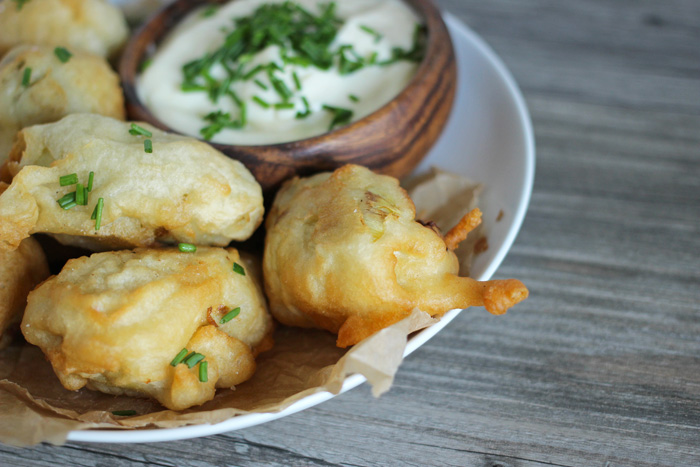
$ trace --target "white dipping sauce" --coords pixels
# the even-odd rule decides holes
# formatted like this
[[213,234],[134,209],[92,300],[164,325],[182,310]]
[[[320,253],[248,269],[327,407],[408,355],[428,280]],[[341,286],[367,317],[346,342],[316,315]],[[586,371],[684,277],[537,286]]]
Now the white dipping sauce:
[[[260,145],[295,141],[323,134],[329,130],[334,114],[324,109],[324,105],[353,110],[352,122],[370,114],[389,102],[405,88],[419,67],[416,62],[403,60],[384,66],[366,66],[350,74],[340,75],[337,65],[326,71],[312,66],[305,67],[281,62],[280,47],[272,45],[262,50],[246,66],[250,69],[259,64],[278,63],[284,69],[275,73],[294,94],[287,102],[294,104],[294,109],[265,108],[252,100],[256,96],[268,103],[280,102],[280,96],[274,89],[266,73],[262,72],[255,75],[268,89],[264,89],[253,81],[234,81],[231,88],[246,105],[247,124],[241,129],[225,128],[211,138],[212,142],[242,145]],[[226,96],[213,103],[205,92],[182,92],[183,66],[219,48],[235,25],[233,19],[249,16],[263,4],[282,3],[282,0],[235,0],[219,8],[213,16],[205,17],[200,10],[194,12],[173,30],[157,51],[151,63],[139,78],[137,86],[140,99],[161,122],[184,134],[201,137],[200,130],[209,124],[202,117],[219,110],[237,117],[241,111],[234,101]],[[377,62],[390,59],[395,46],[409,51],[413,47],[415,25],[421,22],[416,13],[400,0],[338,0],[335,15],[344,21],[329,49],[333,50],[350,43],[359,56],[366,58],[377,52]],[[314,14],[320,14],[319,0],[295,0],[297,4]],[[226,78],[226,70],[217,64],[211,71],[211,76],[219,80]],[[297,113],[306,110],[301,96],[307,99],[311,112],[307,118],[297,119]],[[301,90],[296,89],[294,71],[301,84]],[[367,32],[368,28],[380,34],[379,38]]]

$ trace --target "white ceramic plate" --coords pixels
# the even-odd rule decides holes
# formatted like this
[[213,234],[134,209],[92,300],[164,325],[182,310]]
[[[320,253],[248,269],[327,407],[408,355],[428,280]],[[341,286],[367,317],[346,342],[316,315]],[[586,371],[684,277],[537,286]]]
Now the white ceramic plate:
[[[500,60],[484,41],[452,15],[444,14],[457,54],[459,81],[454,109],[443,135],[419,168],[419,172],[433,166],[465,175],[486,185],[480,204],[489,240],[489,251],[477,256],[472,268],[472,275],[479,280],[489,280],[500,265],[515,239],[524,218],[529,202],[534,178],[535,158],[534,141],[530,119],[524,100],[513,78]],[[67,439],[74,441],[121,443],[139,443],[177,440],[212,435],[253,426],[290,415],[330,399],[335,396],[325,392],[308,396],[279,413],[252,414],[237,416],[216,425],[197,425],[178,428],[129,431],[107,430],[72,431]],[[412,336],[404,355],[410,354],[436,334],[457,316],[461,310],[451,310],[438,323]],[[345,380],[342,393],[366,381],[362,375],[352,375]],[[499,222],[495,221],[501,209],[505,213]]]

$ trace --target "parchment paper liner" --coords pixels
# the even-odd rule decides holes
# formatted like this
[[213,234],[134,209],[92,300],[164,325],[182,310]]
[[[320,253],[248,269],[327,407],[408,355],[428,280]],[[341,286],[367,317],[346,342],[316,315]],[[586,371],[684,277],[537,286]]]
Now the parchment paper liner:
[[[215,424],[240,414],[278,412],[306,396],[323,391],[338,394],[347,375],[355,373],[363,374],[372,386],[373,395],[378,396],[389,390],[402,360],[408,336],[438,321],[420,310],[415,310],[408,318],[375,334],[347,351],[335,347],[335,336],[322,331],[287,328],[280,326],[275,333],[275,348],[258,356],[258,369],[252,379],[232,390],[218,390],[215,398],[206,404],[180,412],[166,410],[153,401],[122,396],[112,396],[85,389],[73,393],[63,388],[40,350],[28,344],[16,344],[0,352],[0,441],[7,444],[22,446],[46,442],[57,444],[65,443],[69,431],[94,428],[109,429],[169,428],[195,424]],[[480,186],[461,177],[434,170],[429,174],[409,183],[420,219],[430,219],[445,231],[474,206]],[[460,248],[462,265],[467,265],[471,261],[463,255],[472,253],[474,240],[481,234],[475,233],[469,237],[472,247]],[[133,410],[142,415],[123,417],[113,416],[112,411]]]

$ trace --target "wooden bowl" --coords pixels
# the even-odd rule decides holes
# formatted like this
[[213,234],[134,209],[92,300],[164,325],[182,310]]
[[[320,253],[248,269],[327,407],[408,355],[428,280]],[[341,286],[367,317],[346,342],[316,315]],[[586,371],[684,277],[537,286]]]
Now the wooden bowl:
[[[400,178],[409,174],[428,152],[442,131],[451,110],[456,86],[456,65],[452,44],[445,24],[438,9],[428,0],[404,0],[424,19],[428,33],[425,58],[408,86],[390,102],[371,114],[349,125],[316,137],[285,143],[254,146],[231,145],[214,143],[210,144],[230,157],[240,161],[251,171],[267,193],[275,190],[281,182],[295,175],[304,175],[333,169],[349,163],[363,165],[377,172]],[[119,65],[119,71],[123,84],[128,114],[131,119],[148,122],[167,131],[174,131],[154,117],[138,98],[135,82],[141,64],[174,26],[193,10],[207,4],[225,3],[229,0],[177,0],[159,12],[138,30],[127,45]]]

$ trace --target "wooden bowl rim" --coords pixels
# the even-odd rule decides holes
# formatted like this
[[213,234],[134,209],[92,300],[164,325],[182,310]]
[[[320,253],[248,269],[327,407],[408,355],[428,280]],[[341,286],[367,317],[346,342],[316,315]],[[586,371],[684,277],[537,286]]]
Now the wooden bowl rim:
[[[427,40],[424,58],[408,84],[394,98],[369,114],[350,124],[319,135],[297,140],[278,143],[255,145],[240,145],[208,141],[196,136],[192,136],[222,151],[239,149],[240,151],[255,152],[268,148],[292,160],[298,159],[286,151],[301,147],[311,147],[322,144],[331,139],[343,137],[375,121],[381,121],[392,112],[394,103],[401,101],[422,88],[425,79],[435,69],[432,65],[440,53],[445,53],[454,58],[453,44],[440,10],[431,0],[399,0],[408,4],[417,15],[422,18],[427,29]],[[181,4],[187,5],[186,12],[166,30],[157,35],[156,43],[165,38],[168,32],[193,10],[201,7],[206,3],[227,3],[234,0],[219,0],[196,2],[189,0],[176,0],[156,12],[141,25],[128,41],[119,63],[119,73],[127,100],[129,104],[138,106],[141,112],[150,118],[147,122],[173,133],[183,134],[160,121],[140,99],[136,90],[136,78],[139,74],[138,67],[147,51],[154,43],[150,42],[144,46],[138,55],[134,51],[139,37],[147,31],[153,22],[174,10],[179,9]],[[134,80],[126,80],[132,75]]]

